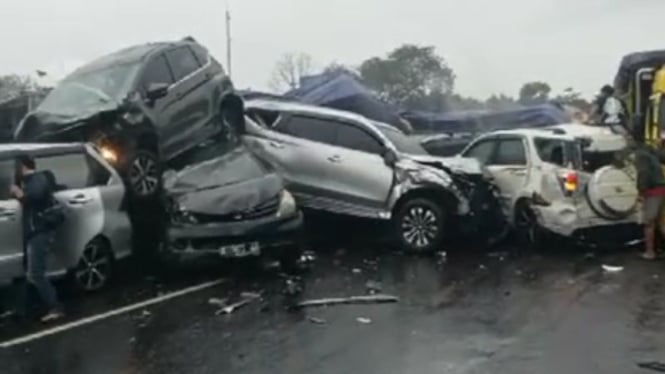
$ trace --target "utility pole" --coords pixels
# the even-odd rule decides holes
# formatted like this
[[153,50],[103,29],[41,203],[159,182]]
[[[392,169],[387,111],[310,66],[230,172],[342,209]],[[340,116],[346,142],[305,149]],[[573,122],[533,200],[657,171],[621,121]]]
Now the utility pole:
[[231,78],[232,72],[232,54],[231,49],[232,51],[231,40],[231,18],[229,8],[227,2],[226,9],[225,19],[226,27],[226,34],[227,62],[227,66],[229,78]]

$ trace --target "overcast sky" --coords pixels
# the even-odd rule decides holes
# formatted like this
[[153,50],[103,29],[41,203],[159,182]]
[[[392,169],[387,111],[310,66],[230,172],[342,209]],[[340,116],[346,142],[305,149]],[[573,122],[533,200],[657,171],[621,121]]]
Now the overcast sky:
[[[571,85],[589,95],[612,79],[622,54],[645,49],[665,49],[665,28],[661,27],[665,13],[665,0],[228,0],[232,15],[233,51],[233,78],[238,88],[266,89],[275,60],[284,52],[297,51],[309,53],[320,68],[333,61],[356,66],[367,57],[381,55],[403,43],[434,45],[458,75],[456,87],[458,92],[479,97],[501,92],[514,95],[523,82],[536,79],[548,81],[556,91]],[[85,61],[122,47],[147,41],[178,39],[190,34],[207,46],[220,61],[225,61],[224,0],[0,0],[2,19],[0,23],[0,73],[29,73],[37,69],[47,70],[52,76],[60,77]]]

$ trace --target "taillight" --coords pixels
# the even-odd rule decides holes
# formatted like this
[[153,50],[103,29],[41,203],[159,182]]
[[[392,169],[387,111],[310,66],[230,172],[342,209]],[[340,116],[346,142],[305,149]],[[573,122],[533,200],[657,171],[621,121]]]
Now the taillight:
[[568,195],[570,195],[577,191],[579,184],[579,177],[577,172],[568,172],[563,175],[562,180],[562,185],[564,192]]

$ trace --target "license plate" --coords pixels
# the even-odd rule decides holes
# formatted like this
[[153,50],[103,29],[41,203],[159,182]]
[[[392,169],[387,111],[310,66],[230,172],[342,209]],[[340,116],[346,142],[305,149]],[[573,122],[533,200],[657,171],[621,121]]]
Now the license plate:
[[252,242],[250,243],[246,243],[229,245],[221,246],[219,249],[221,257],[237,257],[256,256],[260,255],[260,246],[258,242]]

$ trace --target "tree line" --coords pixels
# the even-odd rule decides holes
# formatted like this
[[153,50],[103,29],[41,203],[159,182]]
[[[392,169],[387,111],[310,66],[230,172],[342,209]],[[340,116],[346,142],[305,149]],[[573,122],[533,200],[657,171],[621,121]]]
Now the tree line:
[[442,56],[438,54],[433,46],[421,46],[413,44],[405,44],[389,52],[383,56],[376,56],[366,59],[359,66],[354,67],[333,63],[318,71],[314,68],[311,57],[305,53],[287,53],[276,62],[269,85],[274,92],[281,93],[298,88],[301,77],[321,72],[343,71],[355,76],[371,89],[383,100],[409,110],[420,110],[437,112],[457,110],[477,110],[481,109],[502,110],[514,108],[525,105],[534,105],[549,102],[555,102],[585,111],[589,110],[591,103],[583,98],[579,92],[570,87],[557,94],[553,93],[550,85],[544,81],[525,82],[515,97],[504,93],[495,94],[484,100],[462,95],[455,91],[456,76],[453,70]]

